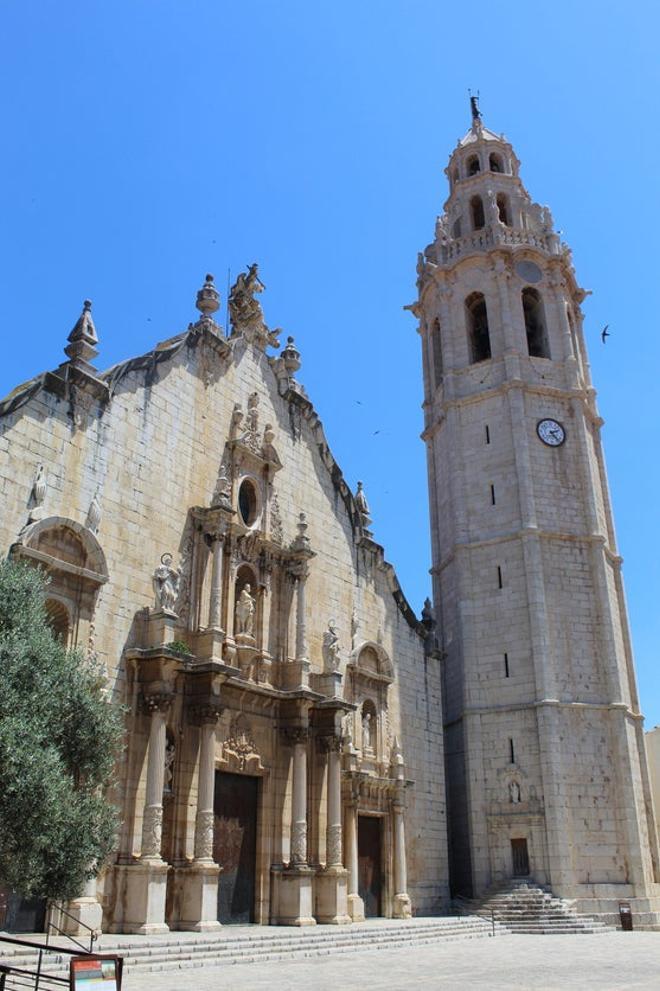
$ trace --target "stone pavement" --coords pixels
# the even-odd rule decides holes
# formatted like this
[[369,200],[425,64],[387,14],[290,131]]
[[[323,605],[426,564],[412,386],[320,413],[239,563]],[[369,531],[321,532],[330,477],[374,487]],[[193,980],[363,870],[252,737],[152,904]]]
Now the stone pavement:
[[366,951],[306,959],[145,974],[125,977],[124,991],[279,991],[334,991],[338,989],[366,988],[370,991],[410,988],[439,991],[485,989],[489,991],[563,991],[570,990],[624,991],[628,989],[656,991],[660,988],[660,933],[642,932],[628,933],[614,932],[595,935],[544,936],[511,935],[504,938],[470,940],[392,950]]

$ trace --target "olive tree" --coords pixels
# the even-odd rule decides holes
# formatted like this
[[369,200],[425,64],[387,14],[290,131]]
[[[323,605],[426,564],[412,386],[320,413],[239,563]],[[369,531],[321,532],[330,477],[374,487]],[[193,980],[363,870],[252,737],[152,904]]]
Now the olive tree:
[[45,607],[46,578],[39,570],[20,563],[0,562],[0,879],[22,895],[64,900],[79,896],[87,879],[95,874],[113,849],[118,823],[116,809],[105,796],[122,741],[122,710],[107,697],[104,678],[98,666],[75,651],[68,651],[49,628]]

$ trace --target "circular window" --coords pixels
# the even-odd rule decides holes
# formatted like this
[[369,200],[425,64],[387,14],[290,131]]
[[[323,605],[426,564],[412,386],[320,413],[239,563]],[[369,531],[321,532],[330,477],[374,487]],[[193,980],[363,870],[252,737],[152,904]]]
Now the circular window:
[[536,283],[542,280],[543,274],[540,268],[534,262],[523,259],[516,264],[515,268],[518,275],[524,280],[531,283]]
[[238,499],[238,506],[241,518],[246,526],[251,526],[255,521],[257,514],[257,496],[254,484],[246,478],[241,484],[239,488]]

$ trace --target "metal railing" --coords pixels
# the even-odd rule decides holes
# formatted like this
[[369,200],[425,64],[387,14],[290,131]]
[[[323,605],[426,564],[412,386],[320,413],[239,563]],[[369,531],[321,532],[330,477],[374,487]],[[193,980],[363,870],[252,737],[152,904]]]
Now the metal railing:
[[[51,902],[48,908],[46,930],[46,946],[49,945],[51,929],[59,935],[68,938],[73,943],[81,949],[83,953],[92,953],[94,942],[98,939],[99,935],[98,931],[87,925],[67,910],[59,903]],[[74,922],[78,928],[86,930],[88,934],[89,944],[88,949],[75,937],[58,926],[53,920],[53,913],[58,913]]]
[[[23,948],[35,950],[37,954],[37,964],[36,969],[30,969],[26,967],[14,966],[10,963],[0,964],[0,991],[58,991],[62,987],[66,988],[70,987],[69,977],[46,973],[43,968],[45,954],[66,955],[73,957],[89,956],[90,952],[84,949],[78,950],[20,939],[0,935],[0,944],[9,944]],[[52,963],[62,963],[61,959]]]

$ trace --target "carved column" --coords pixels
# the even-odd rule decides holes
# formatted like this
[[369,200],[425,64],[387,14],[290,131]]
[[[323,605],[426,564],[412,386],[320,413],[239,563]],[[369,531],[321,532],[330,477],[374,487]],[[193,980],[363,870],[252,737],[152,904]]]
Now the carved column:
[[341,753],[342,739],[339,735],[331,734],[320,738],[321,749],[327,754],[327,811],[326,834],[326,868],[316,877],[316,917],[318,922],[328,924],[343,924],[351,921],[348,911],[348,872],[344,869],[342,861],[341,782]]
[[150,725],[148,751],[146,791],[143,821],[141,849],[142,861],[148,860],[161,861],[161,850],[163,807],[162,801],[165,776],[166,728],[166,715],[173,697],[168,694],[150,694],[143,697],[144,705],[150,716]]
[[301,661],[307,661],[307,640],[306,617],[306,582],[308,575],[308,569],[302,565],[297,576],[296,597],[296,660]]
[[123,907],[117,926],[120,932],[146,935],[168,933],[169,927],[165,922],[166,893],[167,877],[171,867],[161,859],[161,850],[163,809],[162,802],[165,774],[166,732],[166,715],[174,696],[170,693],[161,691],[151,692],[147,689],[141,697],[143,708],[149,715],[149,737],[147,763],[147,776],[140,858],[136,863],[117,866],[121,894],[120,902]]
[[273,924],[303,926],[316,924],[314,913],[313,882],[315,871],[307,865],[307,747],[309,736],[309,728],[304,726],[283,728],[283,735],[286,742],[293,745],[293,765],[290,861],[288,865],[275,865],[272,870],[271,907],[271,920]]
[[200,724],[200,752],[197,808],[195,826],[195,862],[212,862],[213,846],[215,767],[215,732],[217,721],[223,709],[207,705],[200,705],[193,711]]
[[209,605],[208,628],[216,630],[221,629],[222,621],[221,611],[222,603],[223,565],[224,537],[222,533],[216,533],[213,538],[212,553],[212,562],[211,585]]
[[393,820],[394,848],[394,893],[393,916],[397,918],[410,918],[412,913],[410,900],[407,890],[407,869],[405,839],[404,806],[402,799],[398,798],[392,804]]
[[323,737],[323,745],[327,753],[328,769],[327,792],[326,862],[327,867],[343,867],[342,844],[341,787],[341,749],[342,739],[338,736]]
[[192,718],[200,727],[200,747],[197,802],[194,848],[195,859],[189,866],[177,868],[177,877],[182,892],[179,929],[198,932],[214,931],[221,927],[217,919],[217,893],[220,868],[213,860],[215,766],[215,732],[217,721],[222,711],[217,698],[195,705],[191,711]]
[[305,728],[289,730],[289,736],[294,745],[293,758],[292,824],[291,831],[291,864],[295,866],[302,866],[307,864],[307,745],[309,737],[309,730]]
[[358,807],[357,796],[354,795],[352,799],[346,806],[346,851],[348,875],[348,912],[352,921],[364,921],[364,903],[359,895],[358,886]]

